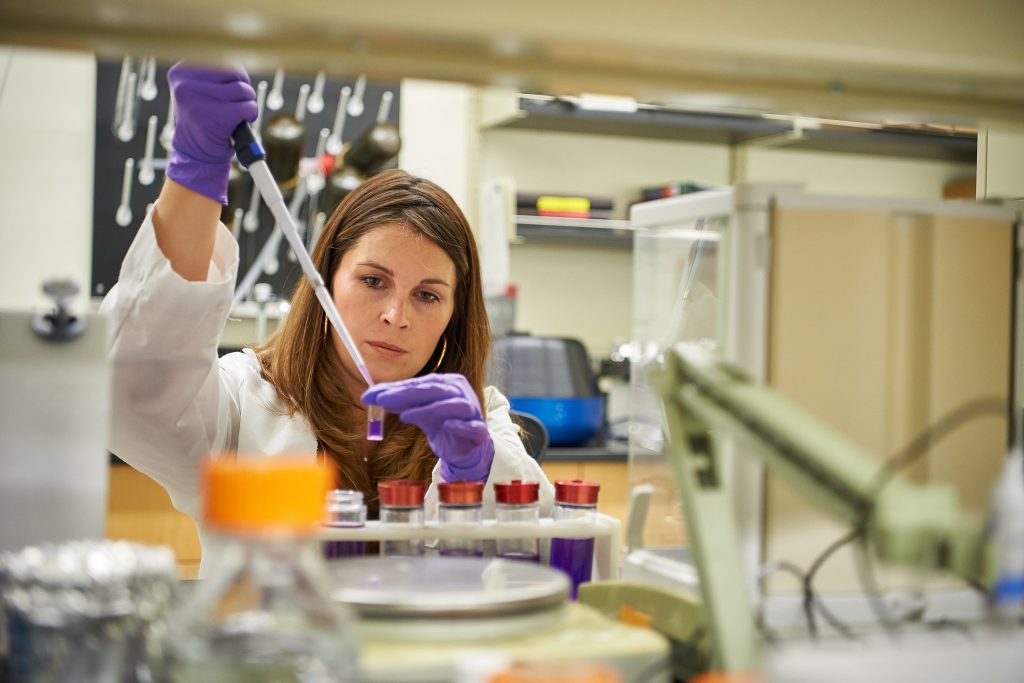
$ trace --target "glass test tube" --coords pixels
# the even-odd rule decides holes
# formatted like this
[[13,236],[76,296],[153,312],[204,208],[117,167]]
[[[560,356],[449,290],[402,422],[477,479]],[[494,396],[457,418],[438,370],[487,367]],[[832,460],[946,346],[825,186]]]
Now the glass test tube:
[[[509,523],[526,523],[535,525],[539,523],[539,482],[512,481],[494,483],[496,501],[495,520],[498,526]],[[500,558],[539,563],[539,550],[538,539],[533,536],[523,538],[498,538],[496,544],[497,554]]]
[[[360,491],[336,489],[327,493],[325,526],[337,528],[361,528],[365,526],[367,509],[363,501],[363,495]],[[331,540],[323,543],[324,557],[328,559],[334,559],[358,556],[364,556],[366,552],[366,546],[365,541],[350,540]]]
[[[570,577],[570,597],[576,599],[578,586],[591,580],[594,548],[594,537],[588,538],[553,538],[551,542],[549,565],[560,569]],[[581,480],[562,480],[554,482],[555,496],[554,517],[555,521],[576,521],[582,524],[594,523],[596,513],[599,484]]]
[[[452,483],[442,483],[438,485],[439,501],[439,524],[443,527],[455,527],[468,528],[479,527],[482,522],[482,503],[484,484],[480,482],[471,482],[460,481]],[[483,557],[483,539],[444,538],[439,541],[439,552],[443,556]]]
[[[423,482],[412,480],[391,480],[378,482],[378,490],[380,502],[380,520],[381,524],[397,525],[424,526],[424,499],[426,486]],[[383,540],[380,545],[381,556],[416,556],[424,554],[424,542],[421,538],[409,540]]]
[[374,441],[380,441],[383,439],[384,425],[384,408],[374,405],[369,405],[367,408],[367,440]]

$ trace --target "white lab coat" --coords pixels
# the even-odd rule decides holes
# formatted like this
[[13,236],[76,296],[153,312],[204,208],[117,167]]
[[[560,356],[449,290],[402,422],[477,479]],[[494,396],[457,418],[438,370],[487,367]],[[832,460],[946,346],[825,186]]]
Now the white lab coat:
[[[238,266],[238,245],[224,226],[219,226],[207,282],[188,282],[175,273],[158,246],[150,216],[146,217],[123,262],[118,282],[102,303],[101,310],[110,317],[111,341],[113,416],[109,450],[162,485],[168,492],[175,507],[195,518],[204,552],[199,574],[204,577],[214,545],[197,517],[199,498],[198,478],[200,461],[209,454],[222,451],[271,456],[282,454],[316,456],[317,441],[304,415],[287,416],[273,386],[263,379],[257,359],[250,349],[217,358],[217,345],[229,313]],[[540,481],[541,514],[550,514],[554,490],[537,464],[526,452],[515,424],[510,420],[508,400],[493,387],[486,387],[485,396],[488,427],[496,448],[488,483],[515,479]],[[436,514],[438,482],[442,482],[439,465],[434,468],[426,500],[428,518]],[[494,503],[493,486],[485,487],[484,514],[491,517]]]

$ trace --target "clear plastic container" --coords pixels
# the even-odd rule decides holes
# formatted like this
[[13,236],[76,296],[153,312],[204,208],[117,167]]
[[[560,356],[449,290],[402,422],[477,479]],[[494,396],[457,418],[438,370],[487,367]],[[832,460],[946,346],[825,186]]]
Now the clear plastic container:
[[[496,503],[495,520],[497,525],[517,523],[535,525],[539,523],[539,482],[513,481],[494,483]],[[501,538],[496,541],[496,551],[498,556],[503,558],[531,562],[539,562],[539,546],[538,539],[534,537]]]
[[204,498],[202,520],[222,543],[217,565],[206,580],[199,582],[177,612],[169,619],[165,644],[165,680],[177,682],[233,681],[264,682],[312,681],[337,683],[357,680],[357,650],[350,611],[330,598],[331,587],[316,537],[323,515],[323,502],[330,483],[330,472],[313,462],[280,457],[209,460],[203,467]]
[[[554,482],[555,502],[553,518],[557,521],[571,520],[582,525],[594,524],[596,516],[599,484],[581,480],[562,480]],[[579,584],[591,581],[595,538],[552,538],[550,550],[550,566],[560,569],[569,576],[571,597],[575,599]]]
[[[381,524],[423,526],[424,522],[424,499],[426,486],[423,482],[412,480],[391,480],[377,483],[380,502],[380,520]],[[419,556],[424,554],[424,542],[421,538],[409,540],[383,540],[380,545],[381,555],[404,556]]]
[[[459,527],[466,528],[479,527],[482,522],[482,501],[484,484],[480,482],[469,482],[460,481],[452,483],[442,483],[438,485],[439,499],[439,524],[444,527]],[[446,539],[439,541],[439,552],[443,556],[483,557],[483,539]]]
[[[363,495],[360,491],[336,489],[327,493],[325,526],[337,528],[361,528],[365,526],[367,514],[367,508],[363,501]],[[350,540],[330,540],[323,543],[324,558],[329,559],[364,556],[366,552],[366,541]]]

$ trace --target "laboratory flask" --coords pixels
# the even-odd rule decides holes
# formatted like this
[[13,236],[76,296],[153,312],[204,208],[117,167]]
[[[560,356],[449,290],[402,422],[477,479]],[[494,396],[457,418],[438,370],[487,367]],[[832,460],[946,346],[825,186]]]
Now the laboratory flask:
[[208,578],[200,582],[168,621],[165,649],[165,679],[175,682],[236,681],[286,683],[340,683],[357,680],[357,649],[350,612],[330,598],[330,581],[315,537],[323,519],[323,502],[330,485],[330,472],[323,466],[304,459],[227,457],[204,462],[202,473],[203,489],[202,520],[222,544],[217,564]]

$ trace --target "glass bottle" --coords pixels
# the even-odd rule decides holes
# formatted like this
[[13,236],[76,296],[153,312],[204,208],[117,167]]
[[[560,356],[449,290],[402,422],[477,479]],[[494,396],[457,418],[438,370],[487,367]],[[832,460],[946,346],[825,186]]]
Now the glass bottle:
[[[460,481],[452,483],[442,483],[438,485],[439,501],[439,526],[468,528],[479,527],[482,522],[482,503],[484,484],[480,482],[471,482]],[[444,538],[439,541],[439,552],[443,556],[483,557],[483,539]]]
[[[584,525],[594,523],[596,514],[599,484],[581,480],[559,480],[554,483],[555,492],[554,521],[572,521]],[[576,598],[578,585],[591,580],[594,548],[594,538],[556,538],[551,541],[549,565],[565,572],[570,578],[570,592],[572,599]]]
[[348,610],[331,598],[329,580],[316,538],[323,516],[323,502],[330,483],[330,472],[314,462],[283,457],[238,458],[208,460],[202,468],[203,498],[201,519],[220,542],[213,571],[193,591],[168,621],[164,649],[166,660],[165,680],[192,683],[237,681],[285,683],[309,681],[340,683],[357,680],[357,648]]
[[[365,526],[367,514],[367,509],[363,501],[363,495],[361,491],[336,489],[328,492],[327,497],[325,526],[336,528],[361,528]],[[365,541],[357,540],[330,540],[323,543],[324,558],[331,559],[359,556],[364,556],[366,552],[366,546]]]
[[[494,484],[496,502],[495,519],[498,526],[511,523],[539,524],[539,482],[513,480]],[[538,539],[534,537],[522,538],[498,538],[496,543],[497,555],[502,558],[539,563],[539,554]]]
[[[378,482],[378,491],[380,502],[380,520],[381,524],[397,525],[424,526],[424,499],[426,486],[423,482],[412,480],[390,480]],[[416,556],[424,554],[424,541],[420,539],[408,540],[383,540],[380,545],[381,555]]]

